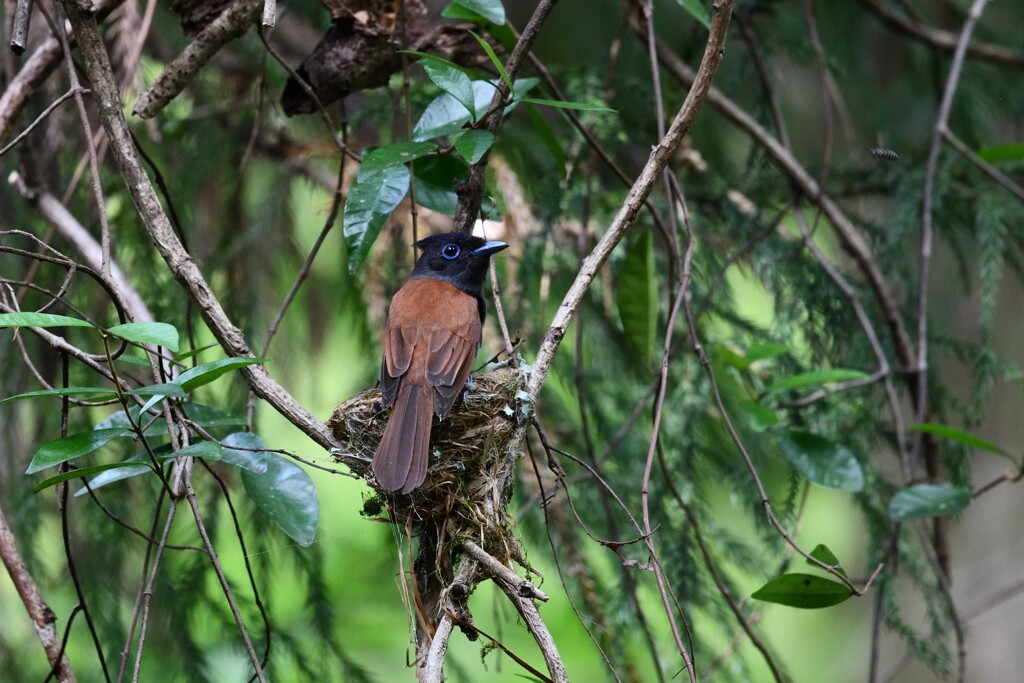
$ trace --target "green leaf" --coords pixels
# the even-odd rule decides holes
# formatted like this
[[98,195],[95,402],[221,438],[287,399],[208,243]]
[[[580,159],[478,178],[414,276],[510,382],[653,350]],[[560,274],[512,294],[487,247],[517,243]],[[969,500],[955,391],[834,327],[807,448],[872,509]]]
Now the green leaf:
[[524,97],[515,101],[519,102],[530,103],[536,105],[553,107],[553,108],[615,113],[617,111],[602,104],[583,102],[565,101],[540,98]]
[[214,441],[200,441],[178,450],[169,455],[164,459],[174,459],[182,457],[197,457],[209,460],[217,461],[221,460],[222,450],[221,445]]
[[261,474],[267,470],[266,460],[261,454],[265,448],[263,440],[257,435],[250,432],[236,432],[223,439],[221,443],[222,447],[221,460],[225,463],[251,471],[257,474]]
[[738,370],[743,371],[747,369],[752,362],[744,355],[726,347],[718,347],[714,349],[715,355],[725,364]]
[[617,304],[625,335],[628,341],[640,354],[643,362],[650,363],[654,353],[658,311],[657,286],[655,275],[655,264],[652,235],[650,230],[643,232],[627,253],[619,274],[618,283]]
[[776,412],[758,402],[750,400],[747,400],[740,403],[739,408],[748,415],[750,428],[758,432],[762,432],[779,423],[780,419]]
[[985,161],[991,163],[995,163],[1005,161],[1014,161],[1024,159],[1024,144],[1017,143],[989,146],[978,150],[978,156]]
[[503,25],[506,19],[505,10],[501,0],[453,0],[453,4],[459,5],[473,12],[498,25]]
[[786,390],[798,389],[830,383],[862,379],[868,377],[867,373],[857,370],[837,368],[805,372],[773,382],[767,389],[768,393]]
[[217,360],[201,364],[182,373],[173,381],[186,392],[190,392],[199,387],[210,383],[227,373],[232,372],[244,367],[265,362],[265,359],[257,358],[238,357]]
[[190,419],[206,429],[243,426],[247,423],[244,416],[234,414],[216,407],[189,402],[183,405],[186,414]]
[[62,396],[72,396],[87,397],[105,400],[116,396],[115,392],[109,388],[93,387],[69,387],[32,391],[7,397],[0,400],[0,404],[20,400],[31,398]]
[[918,423],[909,428],[913,431],[926,432],[957,442],[970,447],[988,451],[1012,459],[1012,456],[1000,447],[965,431],[957,429],[948,425],[936,423]]
[[243,484],[255,504],[293,540],[304,547],[310,545],[315,538],[319,512],[319,506],[315,486],[306,472],[300,467],[280,456],[266,451],[260,451],[254,454],[264,462],[266,469],[261,475],[247,469],[242,470]]
[[150,385],[131,390],[126,393],[142,396],[155,396],[183,398],[187,395],[185,391],[179,384],[173,383],[162,383]]
[[179,343],[179,334],[176,328],[170,324],[158,322],[144,322],[140,323],[129,323],[118,325],[108,328],[107,332],[127,341],[143,344],[151,344],[168,348],[173,352],[177,352]]
[[220,345],[216,343],[212,343],[176,355],[174,360],[185,361],[202,352],[214,348],[216,348]]
[[[819,544],[810,552],[810,556],[835,569],[835,571],[845,577],[847,576],[846,571],[842,568],[839,560],[829,548],[823,544]],[[817,565],[809,560],[807,560],[807,564],[821,569]]]
[[468,31],[481,46],[498,72],[508,88],[511,96],[514,97],[515,87],[507,71],[489,43],[473,31]]
[[[67,471],[40,482],[32,489],[35,494],[59,483],[90,476],[109,470],[128,468],[139,468],[143,471],[128,473],[124,478],[152,470],[152,468],[145,465],[139,465],[135,463],[124,462],[122,463],[110,463],[103,465],[95,465]],[[84,487],[74,494],[77,495],[88,493]],[[91,483],[90,487],[95,488]]]
[[799,573],[788,573],[772,579],[751,596],[755,599],[805,609],[813,609],[829,607],[841,603],[850,598],[853,594],[849,587],[835,581],[814,575]]
[[343,219],[343,230],[347,249],[349,270],[351,274],[356,274],[368,255],[386,219],[408,193],[411,172],[403,165],[388,167],[379,171],[365,173],[361,170],[355,184],[351,187],[344,206]]
[[778,443],[785,458],[808,480],[820,485],[841,490],[855,492],[862,490],[864,486],[864,475],[860,464],[854,455],[848,448],[817,435],[802,431],[782,430],[779,435]]
[[0,327],[40,327],[44,328],[65,326],[70,327],[95,327],[92,323],[68,316],[44,313],[18,312],[0,314]]
[[469,129],[454,138],[454,146],[456,150],[469,164],[474,164],[482,158],[487,151],[491,148],[494,140],[494,134],[489,131],[480,129]]
[[364,157],[358,178],[360,178],[365,174],[370,175],[382,172],[397,166],[401,166],[420,158],[435,153],[438,145],[428,142],[402,142],[376,148],[367,153]]
[[445,92],[450,95],[464,107],[472,120],[476,119],[474,91],[470,77],[464,72],[463,68],[448,61],[430,54],[418,52],[410,52],[421,58],[420,63],[430,79]]
[[128,430],[124,426],[83,432],[49,442],[40,447],[33,457],[25,474],[32,474],[39,471],[74,459],[92,452],[102,447],[114,439],[125,434]]
[[891,499],[888,512],[891,519],[901,522],[926,517],[943,516],[957,513],[967,507],[971,500],[971,489],[945,484],[941,485],[931,484],[916,484],[898,491]]
[[[88,481],[88,487],[84,486],[74,493],[75,497],[87,495],[90,488],[94,491],[115,482],[142,475],[155,472],[146,453],[139,453],[127,459],[121,463],[116,463],[117,466],[102,472]],[[169,445],[164,445],[154,449],[154,453],[158,455],[171,453]]]
[[782,344],[771,342],[764,342],[752,346],[745,351],[744,356],[750,363],[773,358],[789,353],[790,347]]
[[[459,132],[471,119],[477,119],[487,111],[496,88],[493,84],[483,80],[472,81],[474,97],[474,109],[472,117],[465,109],[465,107],[446,92],[434,99],[427,107],[414,128],[412,136],[414,140],[421,141],[449,135]],[[523,87],[517,83],[517,87]]]
[[711,26],[711,21],[707,10],[700,0],[677,0],[682,7],[695,19],[710,30]]

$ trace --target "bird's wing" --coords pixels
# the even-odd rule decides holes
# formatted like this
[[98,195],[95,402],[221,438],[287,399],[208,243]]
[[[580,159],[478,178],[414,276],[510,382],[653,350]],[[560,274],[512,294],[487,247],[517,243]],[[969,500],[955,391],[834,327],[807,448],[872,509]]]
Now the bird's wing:
[[476,355],[481,335],[481,325],[475,314],[466,323],[451,327],[436,328],[430,336],[430,360],[427,370],[427,380],[435,392],[434,412],[442,419],[448,415],[469,377]]

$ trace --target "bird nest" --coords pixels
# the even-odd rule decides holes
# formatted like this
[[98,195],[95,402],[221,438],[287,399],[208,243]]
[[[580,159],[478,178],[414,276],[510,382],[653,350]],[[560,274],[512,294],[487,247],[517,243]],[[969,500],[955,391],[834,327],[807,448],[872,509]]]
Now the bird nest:
[[374,479],[370,465],[391,411],[381,410],[379,389],[365,390],[336,407],[328,423],[341,447],[333,453],[334,459],[346,465],[375,489],[376,494],[364,503],[364,514],[375,516],[386,510],[392,521],[403,522],[408,519],[418,522],[464,517],[483,527],[491,526],[500,516],[508,495],[515,455],[509,452],[510,440],[526,414],[522,405],[524,377],[519,369],[504,368],[473,376],[473,384],[445,420],[434,419],[430,439],[430,459],[424,483],[407,496],[381,489]]

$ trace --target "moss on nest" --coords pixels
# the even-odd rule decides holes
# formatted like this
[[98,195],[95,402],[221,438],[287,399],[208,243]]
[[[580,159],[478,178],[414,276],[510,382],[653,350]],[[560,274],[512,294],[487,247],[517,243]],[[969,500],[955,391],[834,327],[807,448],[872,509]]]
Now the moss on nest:
[[[389,509],[393,520],[406,520],[411,512],[415,520],[463,517],[474,526],[487,527],[498,521],[485,511],[502,508],[507,492],[502,482],[509,482],[508,471],[514,463],[514,456],[509,453],[508,445],[522,415],[518,394],[524,383],[523,375],[518,369],[505,368],[473,376],[473,387],[444,421],[434,419],[431,435],[431,459],[424,483],[409,495],[399,495],[377,488],[370,465],[391,411],[380,410],[380,389],[365,390],[338,406],[327,423],[343,448],[332,456],[368,482],[378,493],[363,509],[373,515],[383,507]],[[485,497],[497,505],[480,505]]]

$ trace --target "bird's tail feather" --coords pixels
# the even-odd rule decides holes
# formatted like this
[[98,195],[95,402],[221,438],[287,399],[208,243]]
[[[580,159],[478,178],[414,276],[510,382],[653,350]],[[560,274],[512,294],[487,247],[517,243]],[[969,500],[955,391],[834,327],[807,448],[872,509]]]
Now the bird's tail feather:
[[376,479],[382,488],[407,494],[424,482],[429,456],[429,441],[433,412],[433,397],[429,387],[406,383],[402,384],[395,399],[390,417],[373,460],[372,467]]

